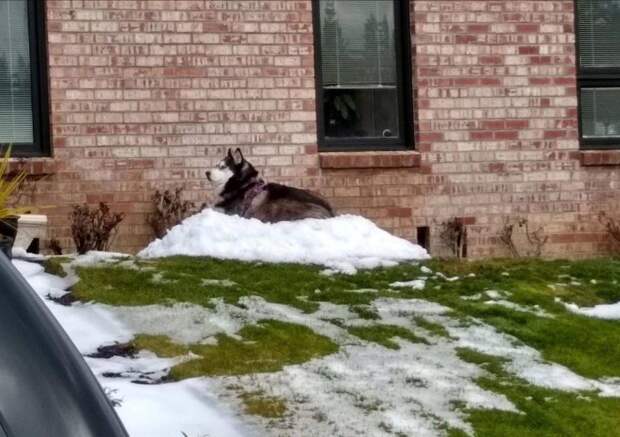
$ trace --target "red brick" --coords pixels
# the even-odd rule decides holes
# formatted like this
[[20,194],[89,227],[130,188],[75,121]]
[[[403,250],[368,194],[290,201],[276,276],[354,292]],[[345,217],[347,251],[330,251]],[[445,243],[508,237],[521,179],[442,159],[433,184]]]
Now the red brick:
[[137,250],[151,238],[146,216],[151,207],[149,199],[154,189],[185,184],[191,199],[214,200],[204,176],[204,168],[214,163],[230,147],[241,147],[267,178],[319,190],[341,211],[362,213],[399,235],[414,236],[416,227],[459,216],[471,227],[467,252],[476,256],[504,254],[496,236],[506,216],[527,216],[533,222],[548,223],[553,236],[547,254],[592,254],[602,247],[596,216],[597,209],[612,209],[618,197],[618,152],[579,151],[574,32],[574,1],[562,0],[509,0],[477,1],[455,0],[410,0],[416,53],[412,53],[414,108],[412,120],[415,152],[357,153],[318,153],[311,0],[148,1],[46,1],[48,37],[53,159],[31,161],[25,168],[32,173],[53,173],[38,183],[39,202],[50,205],[50,231],[66,248],[71,246],[66,217],[71,203],[106,201],[131,211],[116,243],[120,250]]

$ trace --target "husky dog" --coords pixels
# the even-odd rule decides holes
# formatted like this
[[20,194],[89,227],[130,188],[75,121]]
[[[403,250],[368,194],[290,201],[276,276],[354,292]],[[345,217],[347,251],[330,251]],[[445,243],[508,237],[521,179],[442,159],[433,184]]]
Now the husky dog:
[[206,177],[213,185],[219,198],[218,202],[215,207],[230,215],[237,215],[247,218],[255,218],[268,223],[297,220],[309,218],[326,218],[333,217],[334,213],[330,205],[323,199],[307,191],[274,183],[267,183],[259,177],[258,171],[244,158],[241,150],[237,148],[233,153],[229,148],[226,157],[211,170],[206,172]]

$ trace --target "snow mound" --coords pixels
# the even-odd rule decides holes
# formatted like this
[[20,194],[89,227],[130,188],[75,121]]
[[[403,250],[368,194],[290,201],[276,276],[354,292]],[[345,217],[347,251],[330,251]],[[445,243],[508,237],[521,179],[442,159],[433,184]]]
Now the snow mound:
[[322,265],[342,273],[353,274],[359,269],[364,269],[395,265],[399,262],[429,259],[428,253],[421,247],[378,228],[374,223],[360,216],[344,215],[325,220],[309,219],[294,222],[264,223],[258,220],[226,215],[210,209],[206,209],[200,213],[189,218],[169,231],[166,236],[153,242],[137,255],[146,258],[166,257],[174,255],[207,256],[224,259],[236,259],[244,261],[284,262]]

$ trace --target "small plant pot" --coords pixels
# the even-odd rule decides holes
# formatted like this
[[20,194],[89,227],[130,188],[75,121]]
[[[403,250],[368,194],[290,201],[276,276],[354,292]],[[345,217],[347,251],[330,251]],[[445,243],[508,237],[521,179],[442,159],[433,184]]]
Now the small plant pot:
[[11,238],[3,235],[0,235],[0,252],[7,256],[7,258],[11,259],[12,257],[12,250],[14,242],[14,239]]
[[15,239],[17,233],[18,221],[18,217],[9,217],[11,218],[0,219],[0,251],[5,254],[8,258],[12,258],[12,250]]
[[17,233],[18,223],[19,217],[10,217],[8,218],[0,219],[0,235],[2,235],[15,239]]

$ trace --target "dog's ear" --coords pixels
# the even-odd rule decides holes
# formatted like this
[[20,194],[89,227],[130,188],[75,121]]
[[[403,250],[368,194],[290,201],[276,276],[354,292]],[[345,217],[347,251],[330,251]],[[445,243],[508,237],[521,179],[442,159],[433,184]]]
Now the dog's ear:
[[233,156],[233,160],[236,165],[237,165],[241,164],[244,160],[243,154],[239,148],[237,148],[234,153]]
[[232,160],[234,161],[234,159],[232,153],[232,149],[229,148],[227,152],[227,157]]

